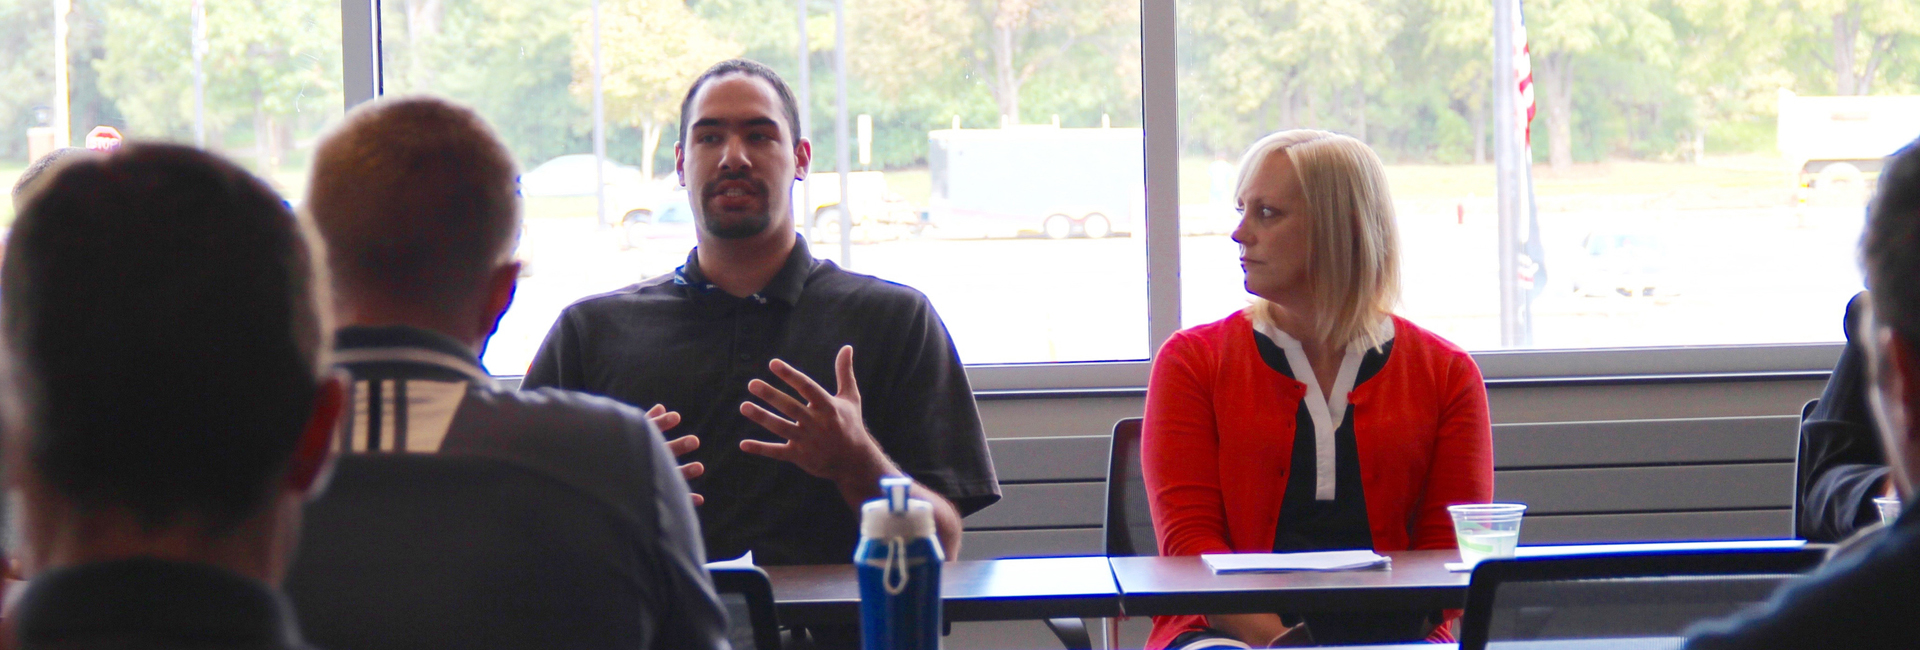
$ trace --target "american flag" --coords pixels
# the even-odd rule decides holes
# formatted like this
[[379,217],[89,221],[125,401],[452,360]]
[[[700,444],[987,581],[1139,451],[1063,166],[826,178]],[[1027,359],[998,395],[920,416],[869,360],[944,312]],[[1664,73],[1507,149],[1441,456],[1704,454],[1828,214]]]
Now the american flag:
[[1514,23],[1513,43],[1515,50],[1513,58],[1514,65],[1513,76],[1517,97],[1515,104],[1516,123],[1521,131],[1521,141],[1530,147],[1531,122],[1535,115],[1536,108],[1534,98],[1533,79],[1530,61],[1530,50],[1520,0],[1511,0],[1513,5],[1513,15],[1517,18]]
[[1514,105],[1515,121],[1520,136],[1522,169],[1525,175],[1526,191],[1523,197],[1523,213],[1527,215],[1528,222],[1517,266],[1520,284],[1527,291],[1528,303],[1545,288],[1546,275],[1531,173],[1531,123],[1536,113],[1533,78],[1530,60],[1530,52],[1521,0],[1511,0],[1514,19],[1512,84],[1508,86],[1516,92]]

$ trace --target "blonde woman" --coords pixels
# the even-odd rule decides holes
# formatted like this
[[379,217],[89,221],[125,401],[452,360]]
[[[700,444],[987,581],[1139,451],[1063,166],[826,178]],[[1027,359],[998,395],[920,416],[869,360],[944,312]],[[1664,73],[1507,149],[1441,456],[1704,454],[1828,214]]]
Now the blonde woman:
[[[1236,198],[1243,217],[1232,236],[1239,246],[1251,306],[1216,322],[1179,331],[1161,348],[1154,362],[1148,391],[1142,457],[1159,546],[1163,555],[1347,549],[1398,550],[1455,548],[1455,539],[1446,505],[1489,502],[1493,486],[1491,432],[1484,384],[1475,362],[1457,346],[1391,313],[1400,286],[1395,215],[1378,156],[1354,138],[1322,131],[1294,130],[1272,134],[1254,143],[1241,162]],[[1199,648],[1448,639],[1441,617],[1424,613],[1288,612],[1267,614],[1157,617],[1148,648]]]

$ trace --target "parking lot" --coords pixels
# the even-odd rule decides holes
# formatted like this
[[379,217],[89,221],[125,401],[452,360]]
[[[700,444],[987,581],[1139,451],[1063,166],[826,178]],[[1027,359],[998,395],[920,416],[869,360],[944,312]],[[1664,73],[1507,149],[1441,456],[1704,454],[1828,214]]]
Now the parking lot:
[[[1861,285],[1855,250],[1862,218],[1862,202],[1852,197],[1796,204],[1729,207],[1638,205],[1629,210],[1600,201],[1542,201],[1541,227],[1548,278],[1535,304],[1535,347],[1556,348],[1837,341],[1842,306]],[[943,239],[936,235],[853,246],[852,269],[916,287],[933,298],[965,359],[973,364],[1142,358],[1147,355],[1145,239]],[[615,289],[678,266],[691,244],[667,239],[624,251],[617,232],[598,228],[591,216],[530,218],[519,252],[531,270],[485,358],[490,370],[504,374],[521,373],[562,307],[582,297]],[[1450,204],[1416,200],[1400,204],[1404,283],[1402,314],[1471,350],[1499,349],[1495,223],[1490,200]],[[1658,240],[1665,254],[1657,271],[1660,296],[1576,295],[1571,285],[1591,261],[1583,241],[1590,232],[1625,228]],[[1235,246],[1224,234],[1182,237],[1182,316],[1188,325],[1214,320],[1245,304]],[[837,257],[837,246],[818,246],[816,256]]]

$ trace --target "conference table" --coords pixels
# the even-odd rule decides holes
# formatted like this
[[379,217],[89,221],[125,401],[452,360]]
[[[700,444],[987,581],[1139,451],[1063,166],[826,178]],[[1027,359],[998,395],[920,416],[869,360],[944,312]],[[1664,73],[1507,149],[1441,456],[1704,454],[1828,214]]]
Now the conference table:
[[1390,568],[1319,572],[1216,574],[1198,557],[1118,557],[1108,558],[1118,587],[1123,596],[1123,612],[1129,616],[1242,613],[1284,611],[1411,611],[1461,608],[1471,573],[1447,571],[1444,564],[1460,560],[1456,550],[1382,552],[1390,561]]
[[[1459,559],[1456,551],[1390,551],[1391,568],[1353,571],[1216,575],[1197,557],[1080,557],[955,561],[943,565],[942,590],[946,619],[957,621],[1025,620],[1070,617],[1101,618],[1122,615],[1135,616],[1301,610],[1397,610],[1458,608],[1464,601],[1469,574],[1447,572],[1443,563]],[[779,621],[789,625],[848,624],[858,622],[859,591],[853,565],[762,566],[771,580]]]
[[[1073,557],[956,561],[943,565],[942,596],[947,620],[978,621],[1294,611],[1412,611],[1463,608],[1471,573],[1450,571],[1446,565],[1460,558],[1455,550],[1388,551],[1389,568],[1320,572],[1216,574],[1199,557]],[[778,619],[788,625],[856,624],[859,619],[859,588],[853,565],[762,566],[770,578]],[[1527,557],[1617,553],[1748,549],[1793,550],[1806,545],[1800,540],[1741,541],[1520,547],[1517,556]]]
[[[1049,558],[960,561],[946,563],[942,568],[942,596],[945,619],[955,621],[983,621],[1038,619],[1068,617],[1098,618],[1115,616],[1120,610],[1120,595],[1106,557]],[[774,592],[778,620],[784,625],[857,624],[860,598],[855,566],[847,565],[764,566]]]

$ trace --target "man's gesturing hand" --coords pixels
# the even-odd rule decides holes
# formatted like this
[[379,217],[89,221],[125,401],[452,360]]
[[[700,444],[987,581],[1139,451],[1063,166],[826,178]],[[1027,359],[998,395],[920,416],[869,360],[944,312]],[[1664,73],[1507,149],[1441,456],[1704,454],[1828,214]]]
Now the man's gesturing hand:
[[865,427],[861,413],[861,400],[853,370],[853,347],[843,345],[836,358],[837,395],[830,394],[810,378],[783,361],[776,359],[769,362],[770,371],[799,394],[799,400],[758,379],[749,382],[748,390],[787,417],[781,417],[752,402],[743,402],[740,407],[742,414],[787,441],[779,444],[745,439],[739,444],[742,451],[796,464],[810,474],[844,484],[865,482],[877,485],[878,476],[892,472],[890,465]]
[[[678,425],[682,418],[677,411],[668,411],[662,404],[657,404],[647,411],[647,416],[660,431],[664,432]],[[692,434],[665,441],[665,445],[671,454],[677,458],[698,449],[700,440]],[[704,474],[704,464],[697,462],[678,465],[684,480],[690,481]],[[691,494],[693,504],[697,506],[704,504],[704,497],[696,493]]]

